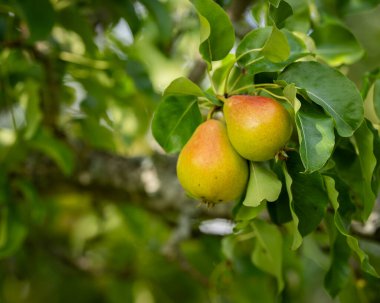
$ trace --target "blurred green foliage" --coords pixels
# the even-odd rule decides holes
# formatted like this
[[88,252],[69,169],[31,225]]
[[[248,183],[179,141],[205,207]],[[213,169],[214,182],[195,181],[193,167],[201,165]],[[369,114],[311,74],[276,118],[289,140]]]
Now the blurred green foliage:
[[[0,303],[78,302],[141,303],[166,302],[340,302],[378,302],[380,298],[379,280],[353,267],[338,298],[332,299],[323,287],[325,277],[330,265],[329,255],[342,248],[337,237],[333,251],[329,251],[329,231],[319,230],[305,237],[300,251],[291,251],[293,238],[285,233],[281,240],[271,243],[282,257],[283,292],[277,297],[278,283],[251,254],[256,248],[256,255],[261,254],[248,234],[223,237],[201,233],[196,226],[193,237],[180,244],[181,258],[171,258],[163,252],[172,234],[174,220],[167,222],[159,214],[150,212],[125,200],[100,199],[77,188],[61,188],[56,192],[40,193],[30,177],[22,178],[19,169],[29,169],[28,176],[32,176],[45,155],[67,176],[71,176],[79,162],[70,142],[80,142],[85,151],[100,150],[118,156],[148,156],[156,152],[149,130],[153,113],[164,90],[173,79],[189,74],[199,59],[199,35],[208,29],[200,28],[197,14],[190,2],[201,8],[203,1],[169,0],[165,1],[153,0],[1,0],[0,5]],[[377,45],[380,38],[379,1],[329,0],[290,0],[277,2],[282,10],[273,8],[266,14],[267,1],[252,1],[240,18],[233,22],[238,42],[243,37],[238,32],[264,25],[280,24],[281,31],[295,30],[300,34],[293,40],[301,45],[311,43],[307,35],[311,34],[317,44],[319,58],[337,66],[360,86],[364,77],[380,67],[380,53]],[[360,243],[376,269],[380,269],[380,243],[361,238]],[[353,147],[348,140],[339,152],[349,161]],[[215,1],[229,12],[239,0]],[[228,56],[213,75],[216,83],[219,75],[225,73]],[[201,53],[207,61],[215,55],[202,46]],[[206,89],[210,83],[201,76],[197,81]],[[233,46],[229,38],[228,45],[218,50],[224,54]],[[336,50],[332,54],[323,52],[325,45]],[[31,156],[34,164],[29,168],[24,165]],[[275,218],[281,210],[275,208],[271,217]],[[257,228],[265,233],[268,229],[263,225]],[[284,230],[293,228],[288,224],[284,224]],[[325,21],[324,26],[317,26],[321,20]],[[233,32],[225,25],[230,37]]]

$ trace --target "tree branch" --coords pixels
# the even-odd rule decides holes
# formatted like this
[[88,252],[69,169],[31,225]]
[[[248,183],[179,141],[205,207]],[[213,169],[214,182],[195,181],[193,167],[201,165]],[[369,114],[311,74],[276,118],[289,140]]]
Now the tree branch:
[[101,151],[89,150],[78,148],[73,152],[76,156],[76,169],[72,176],[65,177],[51,160],[40,154],[31,155],[17,173],[13,174],[14,178],[26,178],[35,185],[41,195],[53,194],[70,191],[79,191],[88,193],[99,199],[112,200],[116,202],[127,202],[143,208],[157,215],[171,218],[176,217],[188,206],[195,210],[192,215],[200,220],[204,218],[231,218],[231,210],[233,203],[222,204],[209,209],[186,196],[176,177],[176,157],[170,157],[166,155],[155,154],[149,157],[138,157],[128,158]]

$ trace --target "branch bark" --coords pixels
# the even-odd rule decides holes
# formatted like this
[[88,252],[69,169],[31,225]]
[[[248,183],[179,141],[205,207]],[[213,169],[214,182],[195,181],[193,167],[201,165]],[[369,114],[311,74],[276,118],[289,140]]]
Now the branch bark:
[[158,154],[150,156],[129,158],[101,151],[89,150],[82,148],[77,148],[73,151],[76,156],[76,169],[72,176],[65,177],[51,160],[40,154],[30,156],[23,167],[13,177],[17,178],[21,177],[26,178],[35,185],[41,195],[47,195],[70,191],[79,191],[89,193],[99,200],[112,200],[121,203],[131,203],[163,217],[171,218],[176,217],[189,205],[195,210],[191,215],[200,220],[204,218],[231,218],[232,203],[217,205],[213,208],[209,209],[186,196],[176,177],[176,157]]

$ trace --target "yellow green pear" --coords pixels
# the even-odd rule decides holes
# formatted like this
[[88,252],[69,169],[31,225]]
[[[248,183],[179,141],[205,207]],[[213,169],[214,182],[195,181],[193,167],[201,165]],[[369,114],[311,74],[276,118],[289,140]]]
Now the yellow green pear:
[[271,98],[261,96],[235,95],[226,99],[223,108],[229,138],[233,146],[240,155],[246,159],[253,161],[265,161],[275,157],[278,152],[285,147],[291,136],[293,127],[291,118],[287,110],[278,102]]
[[180,153],[177,164],[177,176],[183,188],[192,196],[208,204],[212,204],[231,201],[239,198],[244,193],[248,178],[248,164],[233,148],[228,138],[226,127],[220,120],[210,119],[201,124],[195,131]]

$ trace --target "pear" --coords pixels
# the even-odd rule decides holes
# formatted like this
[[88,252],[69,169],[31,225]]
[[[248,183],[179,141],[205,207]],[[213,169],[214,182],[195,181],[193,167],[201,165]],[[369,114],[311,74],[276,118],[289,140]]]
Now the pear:
[[220,120],[210,119],[200,124],[180,153],[177,164],[177,175],[182,187],[186,190],[189,195],[210,205],[223,202],[226,202],[238,199],[244,193],[248,178],[248,163],[233,148],[228,138],[226,127]]
[[233,146],[240,155],[246,159],[253,161],[265,161],[275,157],[276,154],[284,147],[291,137],[293,126],[291,118],[287,110],[279,103],[271,98],[261,96],[235,95],[226,99],[223,108],[229,138]]

